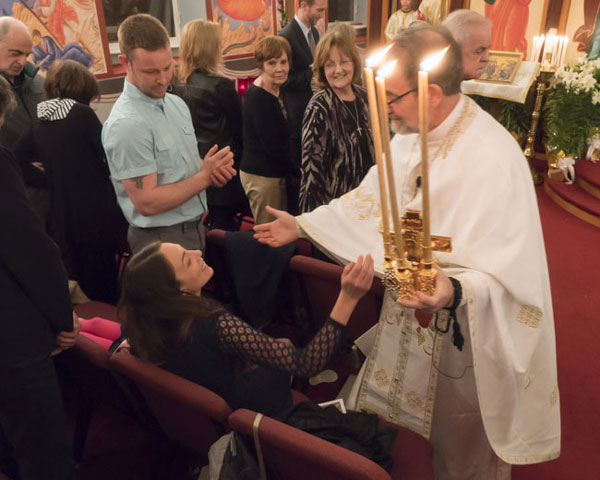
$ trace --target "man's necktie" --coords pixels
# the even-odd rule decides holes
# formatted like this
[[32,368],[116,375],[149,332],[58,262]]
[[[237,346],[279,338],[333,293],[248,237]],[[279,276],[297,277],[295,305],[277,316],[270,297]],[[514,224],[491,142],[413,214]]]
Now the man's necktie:
[[315,42],[313,34],[312,27],[307,34],[308,44],[312,54],[313,54],[314,57],[315,46]]

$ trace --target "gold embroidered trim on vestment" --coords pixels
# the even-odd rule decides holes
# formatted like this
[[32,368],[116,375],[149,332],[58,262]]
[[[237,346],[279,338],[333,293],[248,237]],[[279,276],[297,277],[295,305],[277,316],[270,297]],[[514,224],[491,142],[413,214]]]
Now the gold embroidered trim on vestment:
[[413,407],[422,407],[423,403],[423,400],[416,392],[412,391],[410,392],[406,392],[405,397],[405,402],[408,406]]
[[559,393],[558,386],[555,386],[555,387],[551,393],[550,396],[550,405],[553,406],[557,404],[559,399]]
[[345,194],[341,198],[342,202],[349,205],[355,212],[359,220],[366,220],[372,217],[381,217],[381,212],[379,200],[375,198],[373,194],[369,192],[367,188],[361,185],[355,189]]
[[529,305],[521,305],[521,307],[517,317],[517,321],[523,324],[532,328],[539,328],[543,314],[543,312],[537,307]]
[[389,378],[385,370],[381,369],[377,371],[376,371],[374,376],[376,384],[378,388],[382,388],[388,386],[390,382]]

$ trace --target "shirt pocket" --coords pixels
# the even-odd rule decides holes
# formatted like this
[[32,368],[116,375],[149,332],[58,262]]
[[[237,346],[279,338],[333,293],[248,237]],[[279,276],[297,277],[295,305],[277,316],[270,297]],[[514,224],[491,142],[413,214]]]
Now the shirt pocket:
[[155,158],[157,166],[157,171],[158,175],[164,174],[171,171],[175,168],[174,157],[175,148],[172,139],[167,136],[156,137],[155,144]]
[[199,155],[197,140],[193,126],[189,125],[184,125],[186,126],[182,126],[182,144],[183,149],[182,154],[188,158],[185,159],[192,163],[196,162]]

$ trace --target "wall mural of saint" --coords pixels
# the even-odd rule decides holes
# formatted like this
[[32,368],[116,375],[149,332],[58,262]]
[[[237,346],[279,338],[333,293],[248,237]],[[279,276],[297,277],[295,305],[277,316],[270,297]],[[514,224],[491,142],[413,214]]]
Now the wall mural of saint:
[[221,42],[222,54],[227,58],[240,58],[253,56],[256,43],[266,35],[276,34],[276,13],[274,0],[206,0],[208,18],[221,23]]
[[80,62],[88,68],[95,74],[102,74],[108,71],[97,10],[96,0],[0,0],[0,14],[13,16],[27,25],[32,35],[34,46],[30,61],[38,65],[44,72],[57,59],[70,59]]
[[526,35],[529,17],[529,9],[531,0],[486,0],[485,12],[485,16],[491,20],[493,25],[492,32],[492,36],[491,49],[512,52],[522,52],[525,59],[527,55],[528,44]]
[[587,52],[590,59],[597,59],[600,55],[600,21],[599,17],[600,9],[600,0],[584,0],[583,15],[584,24],[578,27],[573,36],[573,41],[578,43],[577,52]]

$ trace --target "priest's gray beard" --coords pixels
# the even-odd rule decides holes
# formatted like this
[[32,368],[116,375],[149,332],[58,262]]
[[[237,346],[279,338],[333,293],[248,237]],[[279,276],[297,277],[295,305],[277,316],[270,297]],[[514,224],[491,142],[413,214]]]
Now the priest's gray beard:
[[392,132],[397,134],[404,135],[414,133],[418,133],[418,128],[414,128],[408,125],[402,117],[394,116],[396,115],[391,115],[390,118],[391,124],[391,128]]

